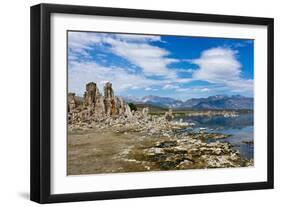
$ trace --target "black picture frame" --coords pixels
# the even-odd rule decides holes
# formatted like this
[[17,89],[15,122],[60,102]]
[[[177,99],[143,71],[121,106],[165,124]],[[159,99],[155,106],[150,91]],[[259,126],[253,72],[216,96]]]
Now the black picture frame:
[[[274,28],[274,20],[269,18],[221,15],[188,13],[161,11],[143,10],[112,8],[67,5],[45,4],[40,4],[31,7],[31,34],[30,38],[31,46],[31,127],[31,147],[30,158],[31,162],[30,187],[30,199],[35,202],[42,203],[81,201],[111,199],[157,196],[203,193],[263,189],[272,189],[274,186],[274,148],[273,144],[274,126],[274,83],[273,60]],[[267,181],[263,182],[257,182],[226,184],[197,186],[175,187],[144,189],[81,193],[63,194],[51,194],[51,172],[51,161],[50,157],[51,143],[50,139],[51,121],[51,92],[50,47],[50,35],[51,29],[50,17],[52,13],[61,13],[91,15],[122,17],[147,18],[155,19],[172,20],[203,22],[229,23],[267,26],[267,61],[267,73],[268,77],[267,82],[267,112],[267,125],[268,129],[267,134]]]

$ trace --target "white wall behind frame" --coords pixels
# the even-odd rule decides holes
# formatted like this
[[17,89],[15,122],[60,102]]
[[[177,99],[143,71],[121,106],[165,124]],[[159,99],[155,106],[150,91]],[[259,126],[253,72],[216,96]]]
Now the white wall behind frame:
[[[1,182],[0,191],[1,195],[0,206],[38,206],[38,204],[28,201],[29,183],[29,67],[29,6],[43,2],[48,3],[76,4],[97,6],[126,7],[142,9],[147,9],[168,10],[190,12],[213,13],[252,16],[275,17],[275,107],[275,176],[275,190],[246,191],[242,192],[220,193],[189,195],[166,197],[161,197],[89,202],[53,204],[52,206],[74,206],[101,206],[105,207],[156,206],[169,207],[167,206],[184,205],[201,207],[212,206],[226,206],[230,207],[245,206],[277,206],[281,201],[281,182],[280,178],[281,170],[281,152],[280,150],[281,142],[280,138],[281,134],[281,113],[280,109],[281,101],[281,96],[279,92],[281,89],[281,62],[280,58],[281,44],[281,24],[280,1],[276,0],[260,1],[253,1],[237,0],[233,1],[217,0],[208,1],[206,0],[188,0],[158,1],[144,0],[140,1],[124,0],[51,0],[33,0],[28,1],[14,0],[1,2],[1,34],[0,43],[1,47],[0,52],[1,56],[0,85],[1,95],[6,101],[0,101],[0,107],[1,117],[0,121],[1,131],[1,144],[0,157],[1,162],[0,181]],[[16,91],[19,92],[17,96],[13,96]]]

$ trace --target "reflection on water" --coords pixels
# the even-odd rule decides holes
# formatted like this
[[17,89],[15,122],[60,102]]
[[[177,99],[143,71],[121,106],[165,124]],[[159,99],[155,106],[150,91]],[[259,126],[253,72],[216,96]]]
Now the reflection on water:
[[[186,122],[192,122],[196,124],[194,128],[186,128],[185,130],[198,132],[200,128],[206,128],[206,132],[214,132],[233,135],[227,138],[219,140],[223,142],[228,142],[232,144],[236,149],[240,151],[240,154],[244,157],[248,159],[252,159],[254,154],[254,145],[248,143],[253,141],[253,113],[248,113],[246,114],[241,114],[237,117],[233,117],[215,116],[204,116],[184,117],[180,117]],[[209,142],[214,141],[218,141],[216,140],[209,140]]]

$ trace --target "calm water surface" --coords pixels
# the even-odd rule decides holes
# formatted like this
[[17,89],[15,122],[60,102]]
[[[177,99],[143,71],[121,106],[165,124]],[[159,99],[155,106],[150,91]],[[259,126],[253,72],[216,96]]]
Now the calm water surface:
[[[253,141],[254,138],[253,133],[253,113],[248,113],[246,114],[241,114],[237,117],[212,116],[207,116],[185,117],[181,117],[183,121],[192,122],[196,124],[194,128],[186,128],[185,130],[196,132],[201,128],[206,128],[206,132],[214,132],[232,135],[230,137],[223,139],[218,140],[222,142],[228,142],[233,145],[235,149],[239,150],[242,156],[248,159],[252,159],[254,155],[254,144],[248,144],[242,142],[244,141]],[[208,142],[217,141],[217,140],[208,140]]]

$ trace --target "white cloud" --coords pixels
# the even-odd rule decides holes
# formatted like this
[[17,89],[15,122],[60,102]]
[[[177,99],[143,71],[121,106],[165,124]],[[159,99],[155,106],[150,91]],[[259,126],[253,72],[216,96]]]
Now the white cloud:
[[208,88],[194,87],[189,87],[187,88],[177,88],[176,91],[181,92],[191,92],[189,91],[198,92],[196,93],[201,92],[208,92],[212,90]]
[[122,68],[114,67],[103,67],[99,65],[92,61],[90,62],[86,62],[80,63],[76,62],[69,65],[68,81],[68,87],[69,87],[68,91],[74,92],[77,94],[82,95],[85,90],[85,86],[87,82],[92,82],[92,81],[97,83],[100,90],[102,90],[104,83],[108,81],[112,83],[115,90],[119,93],[121,93],[129,89],[146,88],[150,87],[154,85],[158,85],[161,84],[159,81],[150,79],[140,75],[129,74],[127,71]]
[[193,80],[203,80],[207,81],[211,83],[216,83],[223,84],[229,87],[230,90],[243,92],[248,91],[253,91],[253,80],[249,79],[243,79],[240,77],[241,73],[241,63],[237,60],[236,55],[237,51],[227,48],[218,47],[210,49],[202,52],[200,59],[189,60],[200,68],[193,72]]
[[90,45],[97,44],[101,43],[101,37],[98,35],[91,35],[90,33],[84,32],[68,32],[68,47],[70,50],[70,52],[77,55],[77,54],[83,56],[90,57],[90,54],[86,51],[90,49],[91,49]]
[[89,54],[87,50],[91,49],[91,46],[96,45],[101,45],[105,43],[110,45],[110,51],[114,54],[119,56],[140,67],[145,75],[150,76],[156,75],[165,77],[170,78],[176,78],[176,73],[166,67],[171,63],[179,61],[171,58],[168,58],[169,52],[162,48],[155,46],[151,45],[150,42],[157,41],[161,41],[161,36],[139,35],[120,34],[100,33],[78,32],[69,32],[69,47],[72,53],[75,53],[86,58],[89,58]]
[[208,88],[203,88],[202,87],[201,92],[207,92],[212,91]]
[[[175,69],[177,72],[188,73],[192,73],[196,70],[195,69],[187,68],[177,68]],[[184,62],[187,60],[182,60],[180,61]]]
[[[101,33],[79,32],[69,32],[69,82],[69,91],[73,91],[81,96],[85,90],[85,84],[92,81],[96,82],[101,90],[105,82],[109,81],[113,83],[114,90],[119,93],[124,93],[128,90],[133,89],[133,90],[142,89],[146,92],[160,90],[174,90],[174,95],[191,93],[193,96],[202,94],[215,93],[217,89],[211,89],[205,86],[200,88],[195,89],[191,87],[182,87],[182,84],[190,83],[197,80],[203,80],[212,83],[209,85],[219,85],[218,88],[223,88],[232,92],[242,93],[253,90],[253,79],[246,80],[241,78],[241,65],[236,57],[236,51],[229,48],[219,47],[210,49],[202,52],[201,56],[197,59],[190,60],[180,60],[169,58],[170,52],[163,48],[158,47],[152,44],[154,42],[163,42],[161,36],[139,35]],[[109,67],[104,67],[98,64],[93,60],[89,51],[96,47],[106,45],[107,51],[125,59],[133,64],[131,68]],[[197,65],[199,69],[185,68],[168,69],[169,64],[179,61],[186,61]],[[191,77],[187,78],[182,78],[176,74],[180,72],[189,73]],[[134,72],[138,67],[142,69],[142,73],[135,74]],[[100,59],[108,59],[102,54],[98,54]],[[156,79],[150,76],[162,76]]]
[[142,87],[136,86],[132,86],[131,89],[134,90],[140,89]]
[[230,81],[227,83],[227,87],[228,85],[232,90],[232,92],[241,93],[245,92],[246,91],[254,92],[253,91],[253,87],[254,81],[251,79],[246,79],[248,80],[242,79],[237,79],[239,80]]
[[241,65],[235,56],[235,51],[225,48],[215,48],[204,51],[199,59],[192,60],[192,62],[198,65],[199,66],[199,70],[197,70],[193,73],[193,77],[197,79],[202,79],[207,80],[210,82],[216,82],[226,79],[224,78],[231,79],[239,79]]
[[132,63],[139,66],[139,67],[143,69],[144,74],[149,76],[152,75],[162,76],[175,77],[175,72],[168,69],[167,65],[173,62],[176,62],[177,60],[165,57],[170,54],[169,53],[169,52],[161,48],[144,43],[132,43],[116,41],[112,43],[112,52],[128,60]]
[[184,92],[191,91],[191,89],[189,88],[179,88],[175,90],[178,92]]
[[167,84],[165,85],[164,85],[162,89],[166,90],[173,89],[177,89],[180,87],[176,85]]
[[158,91],[158,89],[156,88],[147,87],[143,90],[148,91]]
[[128,34],[115,34],[115,37],[119,39],[120,40],[131,41],[144,42],[151,41],[149,42],[156,41],[161,41],[161,37],[159,36],[148,35],[144,35]]

